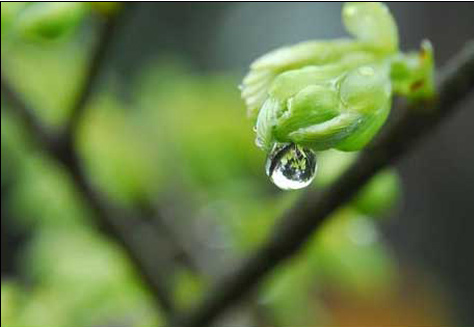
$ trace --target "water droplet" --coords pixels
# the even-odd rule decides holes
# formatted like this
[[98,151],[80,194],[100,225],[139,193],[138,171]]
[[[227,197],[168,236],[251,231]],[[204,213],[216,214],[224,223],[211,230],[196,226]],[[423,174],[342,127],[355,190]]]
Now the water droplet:
[[286,190],[291,190],[304,188],[311,183],[315,176],[317,166],[316,157],[314,151],[299,146],[292,143],[287,143],[285,144],[275,144],[267,159],[266,168],[266,173],[274,184],[280,188]]

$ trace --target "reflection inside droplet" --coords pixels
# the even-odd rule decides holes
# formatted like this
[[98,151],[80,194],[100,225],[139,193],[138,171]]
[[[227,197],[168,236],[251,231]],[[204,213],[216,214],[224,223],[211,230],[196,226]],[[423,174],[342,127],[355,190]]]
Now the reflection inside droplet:
[[316,163],[316,156],[314,151],[296,145],[292,143],[288,143],[284,144],[275,144],[267,159],[266,168],[266,172],[267,174],[275,185],[284,190],[300,189],[306,187],[311,183],[315,176],[317,166]]

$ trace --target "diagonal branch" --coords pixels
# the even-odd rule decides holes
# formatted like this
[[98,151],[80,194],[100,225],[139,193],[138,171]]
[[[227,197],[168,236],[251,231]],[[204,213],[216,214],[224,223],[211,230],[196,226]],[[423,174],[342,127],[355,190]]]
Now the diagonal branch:
[[[158,204],[146,203],[143,206],[146,212],[150,212],[144,216],[150,217],[155,216],[156,229],[164,234],[164,238],[166,238],[169,245],[174,250],[174,254],[179,255],[177,258],[186,268],[193,272],[207,283],[212,282],[220,276],[224,276],[227,269],[229,268],[215,262],[215,250],[207,248],[200,243],[194,229],[176,224],[176,218],[174,214],[170,216],[163,212]],[[273,326],[271,317],[267,311],[262,305],[258,303],[256,296],[252,296],[246,306],[242,307],[240,314],[252,321],[258,326]],[[232,267],[237,260],[237,255],[234,253],[228,253],[229,259]],[[186,198],[187,194],[181,194],[178,196]]]
[[408,107],[404,116],[385,134],[381,138],[378,143],[362,152],[358,159],[331,187],[319,193],[311,190],[304,194],[292,209],[284,214],[272,235],[261,248],[230,275],[219,282],[193,311],[174,320],[173,326],[188,327],[200,327],[207,326],[232,305],[250,293],[261,280],[280,264],[301,249],[309,238],[336,209],[351,199],[370,178],[383,168],[401,157],[422,137],[434,128],[464,100],[474,88],[474,42],[470,41],[465,47],[443,70],[438,85],[438,94],[435,102],[421,104],[417,107]]
[[15,89],[7,82],[6,77],[3,70],[3,64],[1,68],[0,78],[0,82],[2,94],[12,107],[16,108],[16,112],[20,118],[35,137],[36,141],[42,144],[46,147],[49,148],[53,143],[50,133],[42,123],[33,113],[33,112],[26,102],[20,97],[18,95]]
[[145,237],[134,232],[137,226],[136,220],[131,214],[115,208],[100,195],[90,183],[83,169],[81,161],[74,146],[73,137],[80,117],[96,83],[100,69],[104,62],[105,55],[110,47],[113,32],[117,27],[118,18],[113,18],[105,24],[89,70],[78,98],[78,102],[74,107],[71,120],[66,130],[66,135],[61,138],[54,138],[33,113],[30,107],[6,80],[2,66],[1,82],[2,97],[9,103],[11,107],[16,109],[29,131],[42,149],[53,158],[63,165],[70,174],[80,194],[93,211],[99,226],[104,233],[121,245],[145,282],[149,287],[157,305],[163,309],[166,315],[170,315],[174,310],[174,305],[172,301],[167,281],[167,265],[170,261],[168,257],[160,257],[157,253],[158,249],[153,245],[157,243],[150,237]]
[[77,98],[73,105],[70,115],[65,127],[65,138],[69,139],[73,138],[81,121],[81,117],[88,101],[97,85],[100,74],[105,65],[106,59],[119,26],[118,23],[126,12],[125,8],[120,10],[120,11],[109,16],[105,17],[105,21],[99,33],[98,40],[90,60],[84,80],[79,89],[77,94]]
[[174,310],[171,293],[167,282],[169,273],[167,270],[172,259],[168,256],[163,246],[156,248],[156,243],[150,234],[138,233],[136,231],[140,224],[132,214],[121,209],[114,208],[107,200],[100,195],[91,184],[81,166],[81,162],[76,153],[72,148],[66,148],[72,152],[67,153],[55,152],[53,154],[56,159],[64,164],[64,166],[69,172],[76,186],[95,214],[99,228],[112,239],[122,246],[131,261],[137,269],[144,281],[149,287],[157,305],[166,312],[164,314],[171,314]]

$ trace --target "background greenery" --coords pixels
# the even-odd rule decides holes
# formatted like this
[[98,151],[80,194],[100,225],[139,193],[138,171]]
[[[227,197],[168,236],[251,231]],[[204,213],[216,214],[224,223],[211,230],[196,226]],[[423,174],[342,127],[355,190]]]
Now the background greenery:
[[[300,192],[283,192],[276,189],[264,174],[264,154],[254,146],[254,134],[237,87],[244,71],[236,67],[224,69],[205,69],[198,49],[188,51],[193,41],[204,47],[208,44],[183,37],[173,41],[181,46],[148,57],[117,45],[80,125],[77,144],[92,184],[120,207],[134,209],[145,203],[157,204],[164,216],[195,236],[199,254],[212,273],[218,275],[232,268],[232,263],[255,249],[271,229],[280,213],[293,204]],[[7,108],[2,98],[1,126],[2,238],[2,253],[1,324],[7,326],[163,326],[163,315],[155,310],[149,292],[120,248],[97,230],[90,210],[81,198],[66,171],[41,153],[12,108]],[[341,326],[388,325],[436,326],[464,319],[451,301],[457,296],[431,267],[412,261],[404,261],[385,226],[391,226],[385,219],[414,214],[403,210],[413,189],[403,198],[401,179],[394,170],[387,170],[374,180],[351,205],[338,211],[320,233],[314,236],[306,250],[279,269],[263,284],[253,306],[263,311],[269,325],[284,326],[335,325]],[[86,70],[91,49],[97,38],[97,29],[101,18],[86,10],[68,20],[73,22],[63,34],[37,38],[43,32],[8,21],[9,4],[2,3],[2,71],[37,110],[36,114],[54,130],[65,123]],[[129,41],[151,11],[159,9],[161,19],[167,11],[173,17],[196,17],[182,27],[181,35],[193,34],[193,25],[206,13],[213,13],[211,21],[229,19],[222,25],[234,24],[236,14],[253,23],[253,16],[246,14],[246,5],[229,7],[222,5],[151,4],[139,6],[127,23],[116,43],[149,42],[147,28],[139,40]],[[210,281],[182,267],[167,269],[178,303],[185,308],[192,305],[205,291]],[[319,172],[313,187],[325,188],[339,175],[356,154],[329,151],[319,155]],[[240,326],[252,324],[237,310],[220,324]],[[150,22],[158,36],[177,33],[176,29],[158,29],[174,24],[170,21]],[[234,59],[227,48],[216,67]],[[205,26],[194,36],[211,35],[216,31]],[[317,11],[330,15],[332,8],[319,6]],[[472,170],[458,173],[472,180]],[[132,76],[129,62],[123,62],[127,58],[136,65]],[[235,26],[227,35],[240,35]]]

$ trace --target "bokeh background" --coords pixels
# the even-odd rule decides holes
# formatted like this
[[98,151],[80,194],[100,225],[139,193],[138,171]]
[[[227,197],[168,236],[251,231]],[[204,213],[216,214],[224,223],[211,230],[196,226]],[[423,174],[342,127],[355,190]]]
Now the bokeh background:
[[[237,87],[251,60],[275,47],[309,39],[346,36],[340,18],[340,3],[138,3],[132,7],[121,23],[92,98],[81,122],[76,142],[91,183],[116,206],[137,211],[145,205],[159,211],[158,215],[190,237],[207,275],[214,277],[232,270],[235,261],[253,251],[269,232],[279,214],[291,205],[301,192],[284,192],[275,188],[264,174],[265,155],[254,146],[253,132]],[[474,325],[474,150],[474,101],[471,96],[462,109],[412,153],[374,181],[370,194],[341,209],[301,253],[266,279],[255,296],[233,310],[216,324],[222,326],[419,326]],[[65,169],[39,151],[15,111],[7,106],[2,96],[1,127],[1,285],[2,326],[163,326],[163,315],[153,307],[149,291],[119,246],[96,229],[93,216]],[[90,13],[72,30],[55,41],[36,40],[3,25],[6,4],[2,3],[2,71],[35,109],[35,113],[51,129],[59,129],[67,119],[88,62],[102,18]],[[470,3],[389,3],[399,26],[402,49],[416,49],[424,37],[433,42],[438,67],[474,37],[474,6]],[[177,259],[164,268],[178,304],[184,308],[192,306],[206,290],[210,280],[182,266]],[[320,169],[313,187],[326,187],[356,155],[329,151],[320,155]],[[157,256],[167,248],[153,248]],[[259,313],[256,321],[249,311]]]

